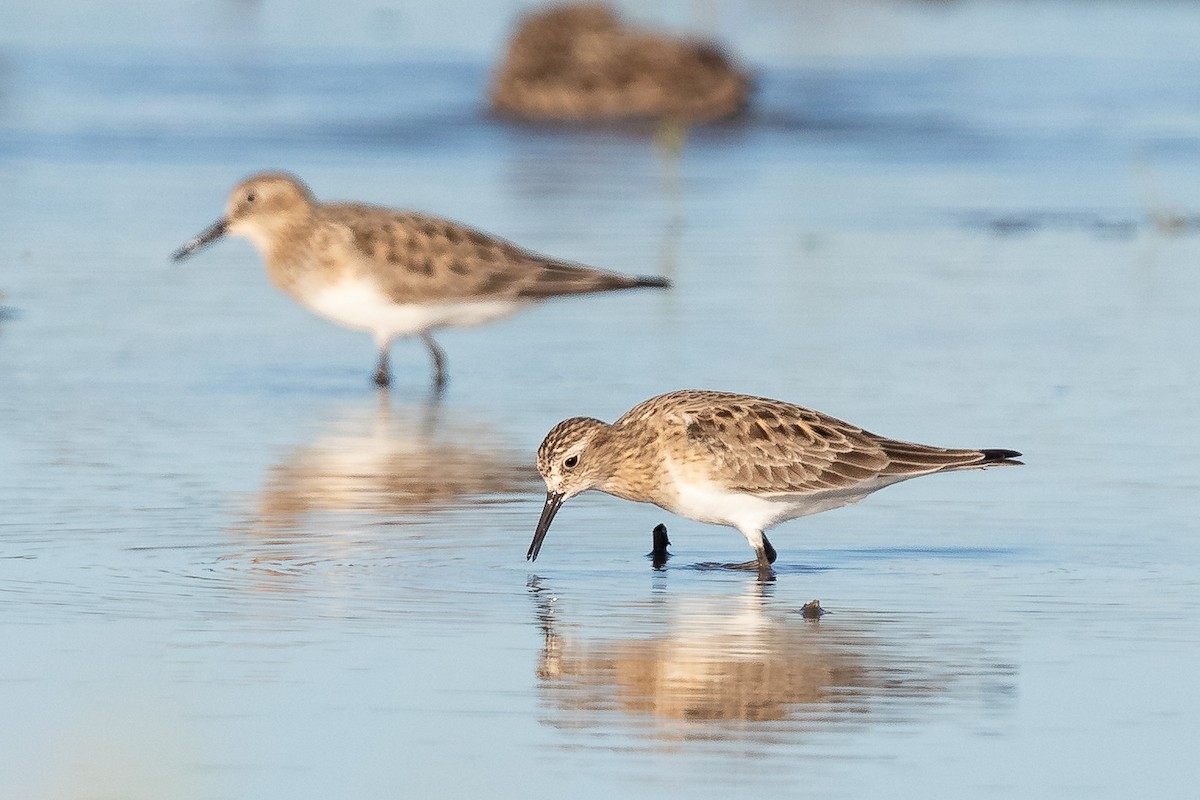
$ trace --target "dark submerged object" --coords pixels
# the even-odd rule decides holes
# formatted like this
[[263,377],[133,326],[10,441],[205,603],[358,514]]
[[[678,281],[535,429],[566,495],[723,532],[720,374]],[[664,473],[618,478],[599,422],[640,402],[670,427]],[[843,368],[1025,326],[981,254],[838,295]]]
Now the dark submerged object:
[[827,612],[821,608],[819,599],[815,599],[801,606],[801,615],[806,619],[818,619]]
[[671,555],[666,548],[670,545],[666,525],[661,523],[652,528],[652,551],[646,555],[651,559],[654,570],[663,567]]
[[602,4],[567,4],[532,13],[524,17],[494,77],[490,91],[491,108],[499,114],[535,120],[583,121],[660,118],[687,121],[713,120],[743,112],[753,86],[748,74],[734,65],[716,45],[706,42],[692,42],[653,31],[624,26],[612,9]]

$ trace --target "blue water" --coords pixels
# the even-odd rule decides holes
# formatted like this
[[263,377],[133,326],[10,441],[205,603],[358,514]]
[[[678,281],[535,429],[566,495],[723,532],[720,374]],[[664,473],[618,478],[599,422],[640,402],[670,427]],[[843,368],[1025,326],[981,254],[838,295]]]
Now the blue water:
[[[662,4],[640,19],[719,35],[757,70],[757,108],[747,121],[691,131],[679,157],[656,146],[652,130],[501,125],[482,113],[488,68],[516,7],[465,2],[438,6],[112,3],[96,7],[0,3],[0,693],[0,798],[589,797],[722,797],[767,793],[829,797],[1192,797],[1197,780],[1200,535],[1198,528],[1200,233],[1200,8],[1184,3]],[[649,395],[685,386],[752,392],[812,406],[900,439],[1023,450],[1027,466],[919,480],[771,533],[780,554],[775,582],[697,566],[749,557],[741,535],[593,493],[568,503],[533,566],[523,559],[543,499],[532,452],[555,421],[579,413],[611,420]],[[322,199],[355,199],[438,212],[567,259],[675,280],[673,290],[556,301],[489,328],[441,334],[452,379],[440,403],[430,398],[428,357],[418,342],[394,347],[395,389],[382,397],[370,387],[371,341],[315,318],[271,288],[250,245],[231,239],[178,266],[168,254],[218,216],[233,182],[264,167],[297,171]],[[674,557],[656,572],[645,555],[656,523],[669,527]],[[829,614],[809,621],[799,608],[816,597]]]

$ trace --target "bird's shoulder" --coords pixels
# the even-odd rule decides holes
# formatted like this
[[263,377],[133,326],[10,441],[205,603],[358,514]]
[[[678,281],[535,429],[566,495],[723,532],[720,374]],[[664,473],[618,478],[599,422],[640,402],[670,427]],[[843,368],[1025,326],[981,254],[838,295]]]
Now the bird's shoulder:
[[443,299],[516,296],[516,288],[529,264],[537,261],[537,257],[509,241],[452,220],[417,211],[401,210],[361,204],[339,203],[323,205],[320,210],[320,219],[329,236],[339,238],[355,259],[359,260],[398,302]]
[[325,204],[319,209],[320,225],[341,243],[352,259],[362,264],[398,303],[422,300],[491,299],[528,303],[550,297],[638,286],[638,279],[539,254],[500,237],[451,220],[416,211],[406,211],[359,204]]
[[617,424],[658,425],[665,440],[669,440],[674,458],[709,464],[712,476],[739,490],[762,492],[807,492],[842,488],[878,475],[889,461],[879,444],[878,438],[853,425],[817,411],[781,401],[747,395],[697,390],[686,390],[656,397],[632,409]]

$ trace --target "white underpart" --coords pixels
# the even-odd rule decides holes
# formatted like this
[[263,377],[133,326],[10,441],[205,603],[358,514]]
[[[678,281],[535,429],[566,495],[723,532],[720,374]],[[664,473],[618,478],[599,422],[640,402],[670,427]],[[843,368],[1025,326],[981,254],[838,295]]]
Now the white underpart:
[[305,304],[316,313],[343,326],[372,332],[377,343],[382,347],[395,338],[419,333],[442,327],[468,327],[493,321],[518,311],[529,303],[508,299],[464,300],[401,304],[395,303],[366,278],[347,280],[312,291],[304,297]]
[[845,489],[806,493],[757,494],[735,491],[687,470],[679,468],[668,458],[666,467],[673,480],[676,497],[667,510],[697,521],[732,526],[739,530],[756,550],[763,546],[763,533],[775,525],[785,521],[837,508],[857,502],[877,490],[912,476],[894,476],[872,479]]
[[229,224],[227,229],[230,234],[242,237],[250,241],[264,258],[270,253],[274,242],[274,237],[270,232],[259,225],[243,221]]

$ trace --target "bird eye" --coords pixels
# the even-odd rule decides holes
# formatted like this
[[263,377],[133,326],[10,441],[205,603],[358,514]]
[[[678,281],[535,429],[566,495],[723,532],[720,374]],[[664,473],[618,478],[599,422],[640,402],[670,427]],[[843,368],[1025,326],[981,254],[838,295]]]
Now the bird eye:
[[572,455],[564,460],[563,464],[566,469],[571,469],[577,466],[579,460],[578,455]]
[[246,202],[251,203],[255,202],[256,197],[255,193],[251,192],[246,195]]

